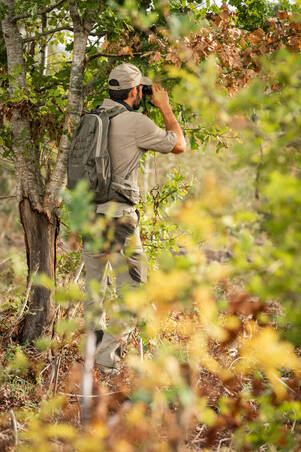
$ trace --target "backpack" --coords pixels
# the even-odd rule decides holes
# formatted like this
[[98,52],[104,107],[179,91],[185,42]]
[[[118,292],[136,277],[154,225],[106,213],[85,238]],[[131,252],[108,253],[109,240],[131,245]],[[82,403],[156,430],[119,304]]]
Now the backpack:
[[126,110],[124,106],[116,106],[111,109],[98,108],[83,116],[73,136],[67,167],[67,188],[73,190],[80,179],[87,180],[89,189],[94,195],[93,201],[98,204],[113,200],[134,205],[139,202],[139,189],[128,181],[129,174],[124,178],[112,174],[112,168],[110,155],[108,145],[108,134],[111,119]]

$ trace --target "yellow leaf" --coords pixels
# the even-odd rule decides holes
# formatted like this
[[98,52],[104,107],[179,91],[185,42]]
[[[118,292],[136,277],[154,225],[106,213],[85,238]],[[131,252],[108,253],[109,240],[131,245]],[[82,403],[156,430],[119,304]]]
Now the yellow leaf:
[[184,271],[175,269],[167,273],[160,271],[154,271],[150,274],[149,281],[147,285],[147,291],[149,298],[153,299],[156,303],[158,301],[165,302],[170,302],[176,298],[180,290],[189,285],[191,278],[189,274]]
[[220,379],[225,380],[230,379],[233,375],[229,370],[221,366],[218,361],[213,358],[209,353],[208,344],[207,338],[204,333],[199,332],[192,336],[188,345],[189,356],[190,362],[191,367],[198,370],[200,365],[204,367],[209,371],[217,375]]
[[271,384],[277,396],[281,399],[285,396],[286,392],[284,384],[280,381],[280,375],[277,369],[288,369],[294,371],[301,371],[301,361],[295,353],[293,345],[287,342],[280,341],[276,331],[270,327],[266,327],[261,329],[255,329],[254,334],[246,338],[241,338],[241,351],[240,349],[241,360],[236,363],[235,370],[241,373],[247,373],[256,369],[260,369],[265,373]]
[[45,428],[45,433],[46,433],[48,437],[52,437],[66,439],[73,439],[76,435],[76,431],[71,425],[67,424],[48,424]]
[[144,416],[146,409],[146,404],[142,402],[138,402],[132,407],[128,413],[127,412],[126,418],[129,424],[133,425],[137,425],[138,423],[140,426],[142,421],[143,423]]
[[228,337],[228,332],[219,325],[218,312],[217,306],[211,295],[209,288],[201,286],[194,291],[194,298],[198,306],[200,322],[205,331],[208,335],[214,339],[221,341],[225,341]]

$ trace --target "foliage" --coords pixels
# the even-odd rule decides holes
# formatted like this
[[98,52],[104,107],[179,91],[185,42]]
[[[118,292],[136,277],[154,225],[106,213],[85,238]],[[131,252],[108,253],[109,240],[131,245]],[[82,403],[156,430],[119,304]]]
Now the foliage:
[[[53,441],[68,444],[76,450],[118,450],[121,444],[123,449],[172,450],[181,444],[184,436],[193,438],[198,425],[203,425],[202,446],[209,448],[218,442],[223,429],[235,432],[233,448],[245,443],[252,448],[268,444],[297,451],[297,439],[290,431],[296,421],[300,420],[301,406],[297,399],[298,373],[301,369],[301,363],[292,345],[279,339],[275,330],[265,324],[269,317],[268,307],[241,289],[227,288],[236,272],[235,262],[221,263],[215,260],[210,261],[198,244],[203,241],[218,249],[225,240],[229,241],[227,204],[231,200],[220,189],[214,178],[207,178],[203,200],[191,200],[175,205],[169,214],[170,220],[183,233],[178,242],[185,245],[185,255],[173,257],[167,249],[158,256],[158,267],[151,270],[146,286],[124,293],[124,302],[128,310],[138,316],[145,354],[142,362],[134,348],[130,349],[126,358],[127,370],[113,380],[114,390],[108,389],[104,381],[94,384],[93,394],[97,401],[91,408],[92,423],[83,431],[77,429],[78,408],[72,402],[74,393],[78,393],[81,371],[76,366],[59,385],[64,398],[54,398],[42,403],[38,412],[19,411],[17,415],[19,420],[26,416],[26,429],[20,436],[25,451],[37,447],[48,449]],[[69,349],[80,325],[68,316],[58,322],[52,347],[60,357]],[[57,288],[55,298],[61,307],[81,297],[76,287]],[[218,412],[212,410],[212,388],[219,385],[220,389],[213,406],[218,407]],[[41,282],[53,290],[53,283],[45,278]],[[113,426],[109,418],[113,409],[116,421]],[[269,423],[269,428],[262,428],[263,423]],[[13,369],[15,364],[9,364],[7,369]],[[289,369],[290,380],[285,378]],[[226,300],[226,304],[220,304],[221,299]],[[158,438],[154,445],[153,437]]]
[[146,193],[146,198],[141,203],[138,208],[141,213],[141,237],[148,256],[153,264],[155,264],[158,256],[162,250],[168,249],[172,252],[179,252],[178,239],[180,231],[170,220],[166,214],[168,210],[172,207],[175,202],[181,200],[187,193],[189,186],[177,169],[173,172],[167,175],[167,181],[162,187],[156,186],[151,189],[149,193]]
[[[253,17],[236,16],[225,7],[203,20],[206,14],[198,9],[187,23],[180,15],[183,11],[192,14],[196,5],[191,2],[164,4],[141,2],[141,15],[133,2],[118,2],[103,9],[94,30],[107,36],[100,50],[90,40],[87,59],[100,52],[116,53],[144,67],[150,62],[153,71],[170,78],[171,97],[178,115],[189,129],[198,129],[193,138],[210,153],[220,141],[220,153],[230,153],[236,167],[250,167],[253,171],[256,199],[241,211],[235,211],[235,194],[218,182],[218,176],[208,173],[202,181],[185,181],[179,171],[170,172],[164,185],[153,188],[140,205],[143,241],[152,261],[147,285],[123,294],[124,306],[137,318],[144,349],[144,360],[137,353],[137,335],[132,338],[121,376],[104,378],[95,370],[89,424],[79,425],[83,357],[81,352],[85,323],[78,302],[86,302],[82,291],[83,279],[74,284],[73,277],[78,260],[78,252],[60,258],[60,287],[44,275],[34,282],[49,288],[56,302],[57,318],[53,338],[40,338],[33,347],[10,346],[15,338],[11,329],[16,319],[15,309],[3,309],[1,326],[2,348],[2,399],[6,408],[16,407],[17,426],[23,425],[19,437],[21,450],[70,448],[80,451],[133,450],[175,451],[186,445],[220,449],[223,441],[233,450],[257,450],[263,448],[294,451],[300,450],[300,434],[296,427],[301,418],[299,393],[301,364],[295,345],[300,345],[300,278],[301,234],[298,213],[300,209],[300,53],[294,53],[300,47],[300,25],[289,16],[272,18],[265,30],[246,31],[238,28],[243,20],[254,26]],[[39,145],[53,166],[56,152],[55,130],[59,131],[66,103],[68,62],[51,60],[48,76],[41,75],[38,62],[26,47],[30,93],[17,93],[1,114],[7,137],[10,133],[9,119],[17,107],[30,116]],[[106,222],[95,222],[86,187],[80,184],[75,191],[64,194],[66,236],[83,232],[99,238]],[[87,84],[100,73],[84,103],[87,109],[101,101],[105,94],[105,79],[111,65],[106,56],[88,60],[85,76]],[[50,13],[50,25],[69,20],[65,8]],[[26,5],[33,17],[25,22],[25,29],[32,33],[32,18],[39,21],[35,1]],[[61,40],[68,53],[73,45],[65,35],[57,34],[55,45]],[[95,2],[78,2],[83,17]],[[10,432],[10,419],[4,414],[0,424]],[[202,183],[201,196],[195,198],[193,185]],[[8,91],[4,74],[3,103]],[[24,12],[24,1],[17,4],[18,13]],[[120,313],[112,302],[111,317]],[[40,159],[45,181],[48,170]],[[284,42],[287,48],[274,53]],[[103,241],[97,240],[94,247],[100,248]],[[150,108],[151,115],[156,119],[156,112]],[[201,31],[193,28],[203,23]],[[226,247],[226,260],[221,258]]]
[[267,27],[267,19],[277,15],[278,9],[286,7],[284,9],[290,8],[290,3],[286,1],[287,2],[273,2],[258,0],[249,0],[245,1],[233,0],[229,0],[229,4],[235,7],[237,16],[237,19],[236,19],[238,27],[248,30],[253,31],[259,28],[263,28]]

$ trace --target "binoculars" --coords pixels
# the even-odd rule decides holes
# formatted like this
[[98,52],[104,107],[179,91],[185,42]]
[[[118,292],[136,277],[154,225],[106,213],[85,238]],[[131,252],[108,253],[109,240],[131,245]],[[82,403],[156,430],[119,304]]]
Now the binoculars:
[[152,95],[152,88],[150,84],[150,86],[148,85],[144,85],[142,89],[142,92],[143,96],[147,96],[150,95],[148,96]]

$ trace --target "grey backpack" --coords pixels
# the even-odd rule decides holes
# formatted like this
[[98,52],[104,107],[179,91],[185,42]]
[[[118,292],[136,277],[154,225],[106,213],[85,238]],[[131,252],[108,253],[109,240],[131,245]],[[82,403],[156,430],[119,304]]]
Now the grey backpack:
[[133,186],[127,179],[129,175],[125,178],[118,177],[112,174],[112,167],[108,144],[108,135],[111,118],[127,110],[121,105],[109,109],[99,108],[84,116],[81,120],[74,134],[71,145],[67,168],[67,188],[74,189],[78,181],[82,179],[87,180],[89,189],[94,195],[94,202],[98,204],[113,200],[130,204],[137,204],[139,201],[139,190],[137,186]]

